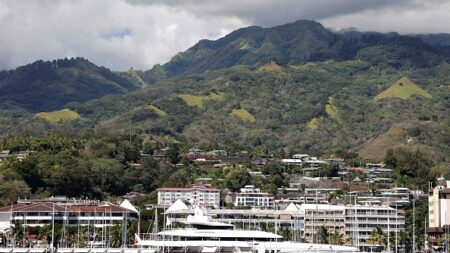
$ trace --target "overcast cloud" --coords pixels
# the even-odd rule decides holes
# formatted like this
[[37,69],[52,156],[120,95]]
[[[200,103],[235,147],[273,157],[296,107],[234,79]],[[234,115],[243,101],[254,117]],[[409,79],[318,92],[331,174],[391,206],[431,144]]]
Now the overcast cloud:
[[148,69],[157,63],[164,63],[178,52],[185,50],[201,39],[217,39],[238,28],[251,25],[257,25],[268,27],[294,21],[300,19],[314,19],[333,29],[356,27],[361,30],[379,31],[383,32],[396,31],[402,33],[429,33],[450,32],[450,1],[440,0],[280,0],[230,0],[226,1],[212,0],[41,0],[0,0],[0,69],[9,69],[41,59],[48,60],[65,57],[82,56],[98,64],[117,70],[125,70],[131,67],[139,69]]

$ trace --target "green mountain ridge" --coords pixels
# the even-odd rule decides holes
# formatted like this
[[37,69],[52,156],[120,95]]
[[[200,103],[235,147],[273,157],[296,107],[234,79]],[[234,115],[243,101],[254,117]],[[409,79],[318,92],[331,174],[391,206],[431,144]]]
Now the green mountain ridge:
[[[394,128],[392,132],[411,133],[395,139],[402,143],[411,136],[420,147],[428,148],[441,157],[450,151],[450,74],[449,55],[444,44],[428,44],[425,39],[395,34],[367,33],[352,31],[338,33],[330,31],[315,21],[299,21],[270,28],[252,27],[242,28],[216,41],[203,40],[184,52],[180,53],[167,63],[145,71],[112,72],[80,58],[68,60],[68,66],[54,65],[59,61],[34,63],[14,71],[0,72],[0,92],[18,86],[3,97],[0,124],[1,135],[14,134],[41,135],[53,131],[72,131],[78,134],[126,133],[131,128],[133,133],[146,133],[174,138],[191,143],[208,143],[213,146],[237,145],[276,149],[301,150],[307,152],[340,150],[364,150],[363,154],[370,154],[375,147],[380,155],[388,145],[385,133]],[[407,99],[382,99],[375,102],[375,98],[402,77],[407,77],[430,96],[412,96]],[[35,112],[55,111],[67,108],[81,115],[77,120],[49,123],[33,116]],[[20,80],[33,80],[32,84]]]
[[73,58],[50,61],[38,61],[18,68],[14,70],[0,72],[0,106],[6,108],[10,107],[17,108],[22,108],[28,111],[33,112],[49,111],[60,109],[66,104],[70,102],[83,102],[109,94],[122,94],[132,90],[136,89],[135,84],[119,76],[108,69],[103,67],[99,67],[85,59],[81,58]]
[[[450,142],[449,118],[448,114],[450,91],[447,87],[438,84],[450,83],[447,74],[450,68],[446,63],[429,72],[424,69],[395,70],[393,69],[381,70],[364,61],[344,61],[342,62],[321,62],[277,67],[277,71],[263,71],[247,66],[240,66],[197,74],[171,78],[157,83],[137,93],[132,92],[124,96],[96,99],[81,105],[74,110],[89,112],[96,108],[101,111],[105,110],[116,116],[113,120],[109,118],[100,118],[95,114],[85,114],[86,117],[99,120],[96,131],[121,131],[129,127],[130,111],[113,105],[121,103],[132,107],[131,115],[133,131],[162,135],[168,135],[193,143],[208,142],[214,145],[234,145],[265,146],[271,149],[286,147],[310,152],[316,150],[357,149],[368,141],[377,138],[392,126],[408,122],[434,122],[437,126],[435,130],[420,127],[421,134],[415,136],[425,147],[431,147],[441,154],[449,148],[442,144]],[[413,96],[405,100],[382,100],[374,102],[375,98],[403,76],[410,76],[411,80],[433,95],[432,99]],[[211,94],[222,94],[223,100],[202,100],[202,107],[188,103],[178,95],[196,98],[207,98]],[[247,121],[235,116],[233,112],[246,110],[253,118]],[[152,111],[146,109],[148,102],[166,113],[163,117]],[[311,128],[311,122],[319,119],[320,123]],[[338,116],[330,114],[330,106]],[[409,123],[405,130],[412,128]]]
[[407,67],[419,67],[434,66],[449,59],[450,55],[449,45],[443,39],[439,40],[429,35],[404,36],[394,33],[359,32],[355,31],[341,32],[333,32],[314,21],[300,20],[292,23],[268,28],[253,26],[236,30],[224,37],[214,41],[202,40],[186,51],[177,54],[168,62],[141,73],[143,78],[150,83],[175,75],[197,73],[240,65],[259,66],[273,60],[281,65],[298,64],[330,60],[342,61],[360,59],[379,65],[398,68]]

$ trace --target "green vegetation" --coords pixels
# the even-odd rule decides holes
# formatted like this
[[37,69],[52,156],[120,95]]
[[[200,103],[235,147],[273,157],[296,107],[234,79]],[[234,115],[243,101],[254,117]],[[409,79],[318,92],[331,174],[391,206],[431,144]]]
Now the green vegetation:
[[210,93],[207,95],[203,95],[205,96],[200,95],[180,94],[179,97],[183,99],[188,105],[192,106],[196,106],[200,108],[203,108],[204,102],[210,100],[216,101],[220,101],[223,100],[224,96],[224,94],[222,93]]
[[[212,146],[247,146],[262,150],[288,150],[307,153],[332,152],[338,150],[358,151],[363,159],[381,160],[388,148],[407,147],[429,151],[442,166],[448,162],[444,154],[450,153],[450,113],[450,88],[450,64],[446,63],[450,55],[442,48],[413,37],[390,34],[353,32],[333,33],[314,21],[300,21],[270,28],[250,27],[238,30],[221,39],[214,41],[203,40],[193,47],[177,55],[169,62],[146,71],[131,70],[123,73],[113,72],[97,66],[81,58],[34,63],[11,71],[0,71],[0,136],[39,136],[54,132],[89,136],[100,134],[129,132],[130,119],[133,133],[146,133],[191,144],[200,143]],[[372,99],[387,89],[386,85],[401,76],[407,76],[421,85],[420,89],[406,81],[392,93],[398,95],[413,94],[409,99],[383,99],[376,103]],[[81,119],[52,124],[34,116],[36,112],[61,110],[69,109],[78,113]],[[257,124],[243,124],[242,119],[249,122],[257,118]],[[434,99],[419,99],[429,94]],[[150,84],[143,88],[143,82]],[[238,115],[229,115],[236,111]]]
[[300,20],[295,22],[268,28],[264,28],[255,26],[239,29],[216,41],[202,40],[186,51],[178,54],[169,62],[163,65],[158,65],[145,73],[144,78],[149,84],[159,80],[163,77],[168,77],[183,74],[202,73],[208,70],[215,70],[232,67],[238,65],[260,66],[272,61],[282,66],[303,64],[309,62],[361,60],[375,66],[386,68],[423,68],[435,66],[448,60],[449,52],[442,45],[447,46],[447,38],[438,41],[425,35],[420,38],[409,36],[352,31],[339,33],[334,33],[315,21]]
[[381,93],[374,98],[375,102],[385,98],[399,98],[405,100],[409,98],[414,95],[420,96],[428,99],[432,97],[431,94],[422,89],[406,77],[403,77],[397,81],[386,90]]
[[148,109],[152,110],[158,115],[162,117],[164,117],[168,114],[167,113],[161,110],[155,106],[150,104],[150,105],[147,106]]
[[317,118],[313,118],[308,124],[307,127],[312,130],[313,130],[317,129],[320,125],[321,119]]
[[258,67],[257,71],[261,72],[268,71],[282,71],[282,69],[278,64],[273,61],[270,61],[270,62],[259,67]]
[[[105,199],[116,196],[120,196],[130,191],[151,192],[164,183],[176,170],[166,163],[157,161],[150,157],[141,157],[140,152],[143,141],[140,137],[134,135],[130,143],[128,136],[105,136],[101,138],[92,138],[86,139],[72,138],[56,135],[46,137],[36,138],[28,138],[18,137],[3,139],[0,145],[0,149],[10,149],[13,153],[25,150],[33,150],[27,159],[21,161],[14,159],[5,160],[0,166],[0,176],[2,184],[0,203],[4,204],[19,197],[66,195],[70,197],[78,196],[85,196],[93,198]],[[167,143],[156,143],[153,147],[157,151],[170,144]],[[169,157],[174,160],[178,155]]]
[[127,72],[127,76],[130,80],[131,82],[136,84],[137,85],[141,88],[146,88],[148,85],[141,77],[137,71],[132,68],[130,68]]
[[51,112],[41,112],[36,114],[36,117],[44,119],[48,121],[48,122],[55,123],[63,121],[70,121],[75,120],[80,118],[80,115],[76,112],[69,109],[62,109],[64,110],[60,110]]
[[235,116],[245,121],[253,123],[257,121],[256,120],[254,116],[250,113],[244,109],[234,109],[231,113],[231,115]]
[[333,97],[329,97],[328,102],[326,105],[325,110],[328,116],[333,119],[339,120],[339,112],[337,108],[334,104],[334,99]]
[[69,103],[83,102],[110,94],[122,94],[135,89],[135,84],[103,67],[99,67],[88,61],[82,58],[72,58],[49,61],[37,61],[10,71],[0,71],[0,106],[3,108],[14,108],[19,107],[31,112],[51,111],[64,108]]

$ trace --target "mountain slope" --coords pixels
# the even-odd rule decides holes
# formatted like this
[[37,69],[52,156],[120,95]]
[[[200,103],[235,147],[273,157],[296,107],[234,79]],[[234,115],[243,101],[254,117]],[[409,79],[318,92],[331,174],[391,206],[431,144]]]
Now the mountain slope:
[[[132,127],[138,132],[147,132],[158,135],[169,135],[195,143],[210,143],[214,145],[242,145],[259,146],[275,149],[283,147],[308,152],[323,150],[353,149],[364,150],[363,154],[384,154],[389,145],[363,145],[368,141],[381,136],[393,126],[411,121],[432,122],[436,125],[436,132],[423,131],[418,135],[416,145],[431,147],[441,155],[450,149],[445,143],[450,135],[445,127],[449,120],[450,88],[440,85],[450,83],[449,75],[450,65],[442,64],[434,68],[382,69],[367,62],[357,60],[353,61],[307,63],[298,65],[279,66],[271,63],[259,68],[241,65],[203,73],[170,78],[152,85],[138,93],[134,92],[118,97],[103,98],[87,102],[74,108],[85,117],[98,121],[96,131],[121,131],[128,128],[131,116]],[[375,97],[387,89],[402,76],[409,76],[414,82],[432,95],[431,100],[420,96],[410,96],[408,100],[396,99],[383,99],[375,102]],[[164,112],[163,116],[148,108],[149,103]],[[212,94],[220,94],[220,99],[208,99]],[[107,113],[115,117],[104,117]],[[95,111],[107,112],[100,115]]]
[[[251,27],[240,29],[216,41],[203,41],[163,65],[157,65],[151,70],[107,74],[84,60],[74,66],[41,68],[38,63],[25,68],[26,77],[41,85],[28,87],[25,82],[18,82],[28,94],[39,91],[46,100],[30,100],[53,115],[62,109],[70,109],[80,115],[75,121],[61,119],[51,124],[35,116],[33,109],[20,100],[21,93],[13,93],[6,105],[24,106],[29,114],[12,110],[0,110],[0,135],[14,133],[32,135],[45,134],[50,131],[76,129],[76,133],[94,131],[98,134],[128,132],[131,124],[132,132],[166,136],[182,141],[218,146],[228,145],[252,146],[261,149],[280,149],[311,153],[341,150],[358,150],[369,159],[381,157],[392,144],[389,140],[389,129],[401,129],[393,133],[407,133],[396,136],[396,147],[405,145],[405,139],[413,138],[418,147],[427,147],[439,154],[450,153],[450,65],[443,46],[430,45],[420,39],[396,34],[350,32],[334,33],[311,21],[300,21],[271,28]],[[408,99],[375,99],[386,90],[393,97],[408,95]],[[6,72],[0,72],[0,82],[15,80],[12,74],[5,78]],[[103,81],[78,83],[86,79],[79,76],[96,77]],[[392,84],[404,76],[411,78],[397,83],[392,91]],[[56,105],[53,96],[65,98]],[[69,99],[64,97],[72,92],[77,94]],[[64,79],[74,69],[79,75],[70,75]],[[97,87],[95,91],[89,90],[90,85]]]
[[283,64],[295,64],[306,62],[312,54],[316,53],[320,49],[334,42],[336,38],[334,34],[326,29],[318,22],[302,20],[292,23],[269,28],[264,28],[253,26],[237,30],[222,38],[216,41],[202,40],[194,46],[186,51],[178,54],[172,58],[172,60],[162,66],[169,75],[175,75],[187,73],[199,73],[207,70],[224,68],[241,64],[257,66],[274,59]]
[[202,40],[186,51],[177,54],[167,63],[163,65],[156,65],[153,69],[139,73],[147,83],[152,83],[174,75],[189,74],[231,67],[237,65],[260,66],[272,61],[280,65],[297,64],[314,61],[314,62],[332,60],[341,61],[359,59],[384,67],[400,68],[405,67],[422,67],[435,66],[450,59],[450,46],[433,43],[429,36],[422,37],[402,36],[396,33],[359,32],[355,31],[341,32],[333,32],[325,28],[320,24],[314,21],[301,20],[293,23],[267,28],[253,26],[237,30],[222,38],[214,41]]
[[136,88],[134,84],[126,79],[119,76],[104,67],[99,67],[92,63],[82,58],[73,58],[71,59],[55,60],[50,62],[38,61],[28,65],[20,67],[14,70],[0,72],[0,105],[4,108],[22,108],[28,111],[33,112],[50,111],[60,109],[66,104],[70,102],[83,102],[109,94],[114,94],[125,93]]
[[422,89],[416,84],[412,82],[409,78],[406,77],[402,77],[386,90],[376,96],[374,99],[376,101],[387,98],[398,98],[406,100],[407,99],[414,95],[419,96],[430,99],[432,97],[429,93]]

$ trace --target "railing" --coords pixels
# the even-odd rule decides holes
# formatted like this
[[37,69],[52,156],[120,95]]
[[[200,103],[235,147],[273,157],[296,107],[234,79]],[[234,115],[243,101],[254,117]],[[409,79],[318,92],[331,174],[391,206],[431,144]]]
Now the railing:
[[[57,248],[59,249],[54,249],[53,253],[110,253],[154,253],[155,251],[154,249],[134,248]],[[52,252],[50,248],[0,248],[0,253],[48,253]]]

